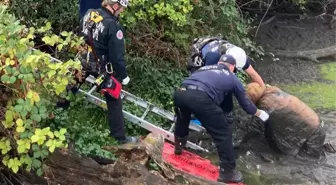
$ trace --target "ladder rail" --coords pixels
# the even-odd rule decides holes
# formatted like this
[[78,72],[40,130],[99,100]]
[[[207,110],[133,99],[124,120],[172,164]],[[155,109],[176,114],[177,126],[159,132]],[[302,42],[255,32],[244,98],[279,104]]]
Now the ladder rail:
[[[173,133],[170,132],[149,122],[134,115],[124,110],[123,109],[123,113],[126,118],[133,123],[138,125],[143,128],[151,132],[162,134],[165,138],[166,139],[172,142],[174,142],[174,137]],[[88,93],[85,91],[81,89],[79,89],[79,91],[87,96],[88,101],[106,110],[107,110],[107,108],[106,101],[103,100],[93,95]],[[198,145],[189,141],[188,140],[186,146],[193,149],[202,151],[206,152],[210,152],[206,149],[205,149]]]
[[[160,108],[151,103],[136,96],[135,95],[124,90],[122,90],[120,96],[128,101],[136,104],[146,109],[146,111],[148,107],[151,107],[149,111],[150,111],[171,121],[175,123],[175,115],[171,112],[167,110]],[[189,129],[199,132],[205,132],[205,128],[190,121]],[[92,84],[96,83],[95,82],[95,78],[91,75],[86,78],[86,81]],[[170,129],[171,132],[174,128],[175,124],[174,123]]]

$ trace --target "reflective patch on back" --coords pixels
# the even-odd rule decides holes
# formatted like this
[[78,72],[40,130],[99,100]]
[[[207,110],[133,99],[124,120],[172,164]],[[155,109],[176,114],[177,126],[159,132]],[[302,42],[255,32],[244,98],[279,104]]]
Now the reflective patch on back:
[[103,19],[103,18],[99,13],[98,11],[94,11],[90,12],[90,18],[93,22],[98,23],[102,21]]

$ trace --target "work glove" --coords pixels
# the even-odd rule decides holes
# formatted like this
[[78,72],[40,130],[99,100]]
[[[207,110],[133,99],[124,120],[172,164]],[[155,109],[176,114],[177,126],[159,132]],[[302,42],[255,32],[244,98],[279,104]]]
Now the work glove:
[[272,86],[268,84],[267,84],[264,86],[267,88]]
[[127,85],[129,83],[130,79],[128,76],[122,80],[122,85]]
[[266,122],[269,118],[269,114],[267,113],[263,110],[259,110],[260,113],[258,117],[263,121]]

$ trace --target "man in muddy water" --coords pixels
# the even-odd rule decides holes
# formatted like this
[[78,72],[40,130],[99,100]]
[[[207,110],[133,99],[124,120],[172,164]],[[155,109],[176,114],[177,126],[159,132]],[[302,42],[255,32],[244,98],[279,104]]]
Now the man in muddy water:
[[223,102],[226,93],[233,93],[237,99],[240,105],[248,114],[258,116],[261,120],[266,121],[269,116],[265,111],[257,109],[255,105],[247,98],[243,85],[234,74],[233,71],[236,65],[235,59],[230,55],[223,55],[217,64],[202,67],[185,79],[182,83],[181,88],[177,89],[174,94],[174,101],[175,111],[177,115],[176,125],[174,134],[175,138],[175,154],[180,155],[184,146],[186,145],[189,131],[189,125],[192,112],[201,121],[203,126],[211,136],[217,148],[220,161],[220,171],[218,181],[228,183],[235,183],[243,181],[241,172],[235,170],[236,166],[233,146],[232,143],[232,132],[226,120],[225,114],[219,105]]
[[[220,58],[220,56],[224,54],[228,54],[234,57],[236,61],[236,65],[234,69],[234,73],[237,73],[239,71],[245,71],[249,75],[253,82],[260,84],[261,86],[265,86],[264,82],[260,75],[256,71],[251,64],[252,61],[251,58],[247,56],[245,51],[241,48],[235,45],[228,42],[220,37],[204,37],[200,38],[194,39],[193,46],[193,52],[191,58],[188,62],[188,69],[191,73],[199,68],[203,66],[212,65],[216,64]],[[228,122],[232,124],[233,120],[232,114],[233,104],[232,93],[228,93],[223,102],[221,106],[227,116]]]
[[311,159],[319,161],[324,160],[325,156],[324,152],[335,153],[335,149],[333,145],[329,143],[324,144],[326,136],[324,124],[320,119],[317,113],[307,105],[296,97],[281,90],[278,87],[270,86],[266,88],[256,83],[249,83],[246,92],[250,100],[256,104],[260,108],[267,111],[271,117],[266,123],[256,119],[251,122],[247,123],[248,133],[245,137],[243,142],[247,142],[248,139],[256,135],[263,134],[268,142],[269,146],[277,152],[296,157],[300,159]]

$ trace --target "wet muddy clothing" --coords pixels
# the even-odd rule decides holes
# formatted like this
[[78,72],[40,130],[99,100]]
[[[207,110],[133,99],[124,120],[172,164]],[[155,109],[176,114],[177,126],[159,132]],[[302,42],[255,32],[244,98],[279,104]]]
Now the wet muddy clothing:
[[206,66],[201,68],[183,81],[181,87],[174,94],[174,104],[177,117],[175,131],[175,136],[180,137],[187,137],[189,130],[189,125],[192,113],[196,116],[203,126],[211,136],[217,148],[220,161],[220,168],[227,170],[233,170],[236,166],[234,155],[234,151],[232,143],[232,132],[226,120],[225,114],[219,106],[224,99],[225,94],[229,92],[233,93],[244,110],[250,114],[255,114],[257,110],[254,104],[250,102],[246,95],[243,87],[241,83],[233,73],[229,72],[226,66],[219,64],[218,65]]
[[296,97],[282,91],[278,88],[274,87],[268,87],[263,93],[263,94],[257,103],[257,107],[268,112],[270,116],[269,120],[265,123],[257,119],[254,119],[251,124],[247,124],[249,128],[249,131],[255,131],[264,134],[271,147],[285,154],[294,156],[299,155],[310,156],[315,158],[319,158],[323,150],[323,145],[326,137],[324,127],[317,114],[312,109],[297,98]]
[[[120,82],[128,76],[126,69],[125,54],[125,49],[123,32],[121,26],[118,22],[116,17],[108,10],[103,7],[98,9],[91,9],[86,13],[81,21],[81,33],[88,45],[93,44],[96,52],[96,58],[92,52],[91,52],[88,59],[84,55],[82,62],[83,69],[89,74],[91,74],[96,77],[101,74],[106,74],[106,70],[105,66],[109,63],[112,64],[115,77]],[[116,99],[106,92],[104,95],[106,100],[108,112],[108,119],[111,136],[120,141],[126,140],[124,124],[124,119],[122,111],[122,101],[120,98]]]

